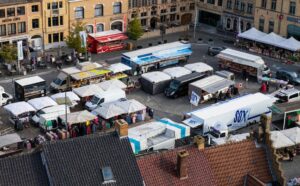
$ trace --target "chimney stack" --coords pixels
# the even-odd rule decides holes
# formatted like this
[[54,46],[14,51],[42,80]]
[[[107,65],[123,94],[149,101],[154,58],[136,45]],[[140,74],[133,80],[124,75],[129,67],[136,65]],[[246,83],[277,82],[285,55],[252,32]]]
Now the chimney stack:
[[203,150],[205,147],[205,140],[202,136],[198,135],[194,137],[194,142],[196,145],[198,149],[199,150]]
[[264,114],[262,115],[261,116],[261,123],[264,130],[264,133],[270,132],[271,122],[272,124],[272,117],[270,116],[268,116]]
[[125,120],[121,119],[117,120],[116,119],[115,124],[116,130],[120,137],[123,137],[128,136],[128,124]]
[[183,151],[179,151],[177,155],[177,172],[180,179],[181,180],[188,178],[188,171],[187,158],[189,155],[189,153],[185,150],[181,150]]

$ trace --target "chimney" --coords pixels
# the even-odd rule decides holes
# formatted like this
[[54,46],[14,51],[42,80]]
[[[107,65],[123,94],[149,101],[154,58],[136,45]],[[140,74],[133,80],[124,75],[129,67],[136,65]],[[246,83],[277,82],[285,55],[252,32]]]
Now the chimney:
[[205,147],[205,140],[202,136],[198,135],[194,137],[194,142],[196,145],[198,149],[199,150],[203,150]]
[[264,130],[264,133],[270,132],[271,122],[272,124],[272,117],[270,116],[268,116],[264,114],[261,116],[261,123]]
[[121,119],[117,120],[116,119],[115,124],[116,130],[120,137],[123,137],[128,136],[128,124],[125,120]]
[[177,155],[177,173],[181,181],[182,180],[188,178],[188,171],[187,158],[189,155],[189,153],[185,150],[181,150],[183,151],[179,151]]

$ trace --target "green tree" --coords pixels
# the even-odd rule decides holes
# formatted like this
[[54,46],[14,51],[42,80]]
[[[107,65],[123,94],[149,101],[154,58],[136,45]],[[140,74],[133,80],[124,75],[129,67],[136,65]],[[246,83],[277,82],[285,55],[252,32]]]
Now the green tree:
[[3,45],[0,50],[0,55],[5,61],[5,63],[11,63],[17,61],[17,47],[11,44],[6,44],[8,45]]
[[69,34],[65,39],[65,41],[68,47],[71,48],[75,49],[78,53],[83,53],[87,50],[85,48],[81,46],[81,38],[79,33],[84,30],[84,27],[82,23],[80,22],[78,22],[72,26],[72,29]]
[[135,18],[129,23],[128,27],[128,31],[127,32],[130,39],[136,40],[140,38],[143,34],[143,30],[140,22],[137,18]]

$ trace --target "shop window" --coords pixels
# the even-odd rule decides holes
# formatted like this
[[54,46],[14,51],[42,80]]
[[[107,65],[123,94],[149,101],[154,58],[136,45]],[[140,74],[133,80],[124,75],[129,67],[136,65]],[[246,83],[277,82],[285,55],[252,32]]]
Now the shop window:
[[15,16],[15,8],[7,8],[7,16],[10,17]]
[[95,17],[102,16],[103,16],[103,5],[101,4],[97,4],[95,7]]
[[5,18],[5,9],[0,9],[0,18]]
[[93,33],[94,32],[93,29],[94,29],[93,25],[87,25],[86,28],[87,33]]
[[31,9],[33,13],[34,12],[38,12],[39,10],[39,6],[37,5],[32,5]]
[[54,33],[53,36],[53,42],[59,42],[59,33]]
[[97,32],[101,32],[104,31],[104,25],[101,23],[100,23],[96,25]]
[[114,14],[118,14],[122,13],[122,6],[121,2],[115,2],[113,6],[113,12]]
[[13,24],[9,24],[7,25],[8,35],[11,35],[16,34],[16,23],[11,23]]
[[77,7],[75,10],[75,18],[78,19],[83,19],[84,17],[84,8],[82,7]]
[[26,31],[26,23],[24,22],[19,22],[18,25],[18,33],[25,33]]
[[23,15],[25,15],[25,7],[23,6],[21,7],[17,7],[17,14],[18,16]]
[[60,40],[61,42],[64,41],[64,33],[62,31],[60,34]]
[[5,25],[0,25],[0,36],[6,36],[6,25],[4,24]]
[[39,19],[32,19],[32,28],[34,29],[39,28]]

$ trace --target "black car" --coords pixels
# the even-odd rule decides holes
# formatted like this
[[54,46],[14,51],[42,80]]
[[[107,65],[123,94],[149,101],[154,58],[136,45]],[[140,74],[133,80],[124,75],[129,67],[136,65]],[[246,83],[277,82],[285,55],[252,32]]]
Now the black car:
[[226,49],[226,47],[209,47],[208,49],[208,53],[207,51],[208,55],[214,56],[220,53],[221,51]]
[[284,69],[280,69],[278,70],[277,70],[276,74],[276,78],[281,80],[288,81],[289,81],[289,83],[296,85],[300,85],[300,73],[295,71]]

